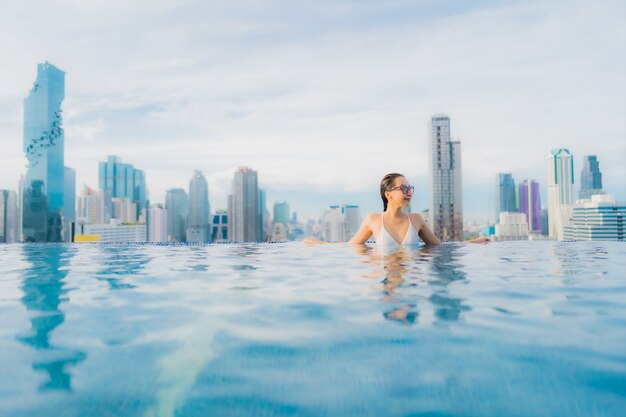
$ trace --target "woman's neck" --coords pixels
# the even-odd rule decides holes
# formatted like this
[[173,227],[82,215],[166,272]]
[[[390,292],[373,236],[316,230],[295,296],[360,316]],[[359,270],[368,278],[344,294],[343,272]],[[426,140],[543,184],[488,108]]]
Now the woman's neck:
[[385,214],[389,217],[394,218],[402,218],[406,216],[404,212],[402,207],[388,206],[386,212],[385,210]]

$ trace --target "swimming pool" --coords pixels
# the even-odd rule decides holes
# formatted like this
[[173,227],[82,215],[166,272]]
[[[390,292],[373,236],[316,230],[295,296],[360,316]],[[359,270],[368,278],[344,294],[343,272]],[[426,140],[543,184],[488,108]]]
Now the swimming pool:
[[384,252],[345,245],[305,245],[301,243],[181,246],[80,244],[70,245],[0,245],[0,416],[527,416],[619,416],[626,405],[626,244],[607,242],[534,242],[498,242],[485,245],[445,244],[438,247]]

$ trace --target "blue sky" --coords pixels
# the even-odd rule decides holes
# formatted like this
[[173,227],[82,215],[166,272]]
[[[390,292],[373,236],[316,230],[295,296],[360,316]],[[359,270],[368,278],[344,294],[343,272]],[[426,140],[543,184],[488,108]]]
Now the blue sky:
[[257,169],[269,203],[284,199],[303,216],[318,216],[329,203],[360,203],[364,212],[379,210],[378,182],[383,175],[394,170],[405,173],[418,187],[414,209],[428,206],[426,154],[429,116],[444,112],[452,117],[452,134],[463,143],[464,206],[468,217],[493,217],[495,173],[511,171],[516,179],[536,178],[545,189],[546,158],[551,148],[568,147],[575,156],[575,173],[578,178],[583,155],[598,154],[607,191],[626,201],[626,5],[619,1],[527,1],[523,2],[419,1],[48,1],[26,1],[4,4],[0,16],[0,45],[3,74],[0,81],[0,188],[15,189],[25,164],[22,149],[22,101],[35,79],[37,63],[47,60],[67,72],[65,104],[66,164],[76,169],[78,185],[97,186],[97,163],[112,153],[146,171],[151,200],[161,202],[166,188],[186,187],[194,169],[202,169],[209,182],[211,207],[224,208],[233,172],[241,164]]

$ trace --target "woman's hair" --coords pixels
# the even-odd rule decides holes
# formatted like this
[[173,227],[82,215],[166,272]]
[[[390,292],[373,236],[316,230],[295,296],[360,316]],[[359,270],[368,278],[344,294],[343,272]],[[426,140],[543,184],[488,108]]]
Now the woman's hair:
[[387,197],[385,196],[385,192],[390,191],[397,177],[404,177],[404,175],[397,173],[392,173],[385,175],[381,181],[380,186],[380,192],[381,198],[383,202],[383,211],[386,211],[388,203]]

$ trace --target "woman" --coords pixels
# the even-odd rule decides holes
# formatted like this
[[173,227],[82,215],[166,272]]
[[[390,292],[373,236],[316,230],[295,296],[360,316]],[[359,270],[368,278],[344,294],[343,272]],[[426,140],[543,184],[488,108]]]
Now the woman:
[[[383,177],[380,186],[380,194],[383,201],[383,213],[372,213],[367,216],[356,233],[348,242],[352,244],[364,244],[373,234],[376,240],[377,245],[386,246],[400,246],[421,244],[420,240],[429,245],[437,245],[442,243],[433,233],[427,225],[422,215],[418,213],[405,213],[403,209],[409,206],[415,188],[410,185],[402,174],[392,173]],[[469,241],[473,243],[485,242],[489,240],[483,237]],[[306,238],[304,243],[323,243],[314,239]]]

